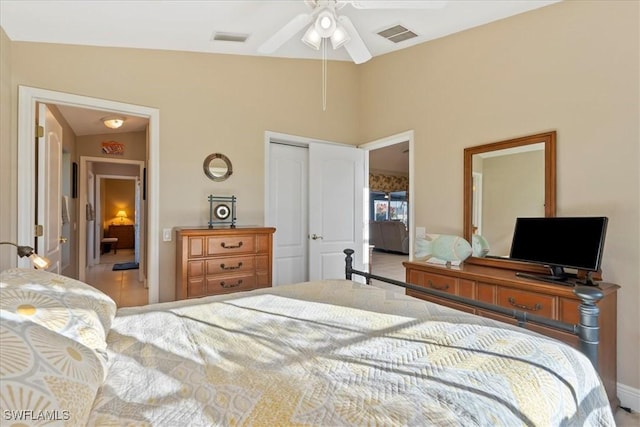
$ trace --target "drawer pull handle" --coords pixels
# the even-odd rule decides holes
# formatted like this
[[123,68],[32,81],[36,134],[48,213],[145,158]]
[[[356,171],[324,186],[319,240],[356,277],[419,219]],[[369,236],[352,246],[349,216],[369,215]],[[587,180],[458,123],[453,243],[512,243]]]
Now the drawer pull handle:
[[241,268],[243,264],[242,262],[239,262],[237,266],[225,266],[225,264],[224,263],[220,264],[220,268],[223,270],[236,270]]
[[220,282],[220,286],[224,288],[231,288],[236,287],[242,284],[244,280],[240,279],[237,283],[229,283],[229,284],[225,282],[224,281]]
[[224,242],[221,243],[221,247],[222,247],[226,249],[233,249],[240,248],[243,246],[243,242],[241,240],[238,245],[229,245],[229,246]]
[[433,288],[434,289],[444,291],[450,288],[448,284],[446,284],[443,286],[436,286],[429,278],[428,283],[429,287]]
[[522,309],[530,311],[538,311],[542,309],[542,305],[540,303],[536,303],[534,307],[530,307],[526,305],[520,304],[515,303],[515,298],[509,296],[508,301],[512,306]]

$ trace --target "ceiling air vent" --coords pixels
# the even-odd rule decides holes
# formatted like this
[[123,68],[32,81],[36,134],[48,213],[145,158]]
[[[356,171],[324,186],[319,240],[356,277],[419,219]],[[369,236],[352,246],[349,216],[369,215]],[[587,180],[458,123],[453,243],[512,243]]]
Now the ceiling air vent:
[[379,35],[395,43],[398,43],[402,41],[417,37],[417,34],[413,32],[405,27],[401,25],[396,25],[389,28],[383,30],[377,33]]
[[219,41],[240,42],[245,42],[249,35],[240,33],[220,32],[214,32],[211,39],[213,41]]

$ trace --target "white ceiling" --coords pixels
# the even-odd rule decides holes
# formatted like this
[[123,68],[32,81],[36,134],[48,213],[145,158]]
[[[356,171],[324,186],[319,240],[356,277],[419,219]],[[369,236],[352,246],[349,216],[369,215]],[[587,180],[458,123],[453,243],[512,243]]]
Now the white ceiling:
[[[260,1],[220,0],[172,0],[89,0],[79,1],[39,0],[0,0],[0,24],[12,41],[40,42],[83,45],[170,50],[259,56],[258,47],[296,15],[311,11],[304,0],[264,0]],[[369,50],[374,57],[554,3],[561,0],[448,0],[442,8],[428,9],[405,9],[361,10],[347,4],[337,12],[349,17]],[[110,131],[102,125],[100,119],[105,113],[66,108],[61,110],[77,135],[140,130],[140,119],[129,118],[120,130]],[[269,56],[280,57],[321,59],[321,53],[306,46],[300,40],[304,29]],[[376,34],[380,30],[399,23],[419,36],[396,44]],[[211,40],[215,32],[242,33],[250,35],[245,43]],[[335,50],[328,48],[328,59],[351,61],[344,48]],[[424,3],[430,0],[415,0],[403,3]]]
[[[260,56],[257,47],[298,14],[307,13],[311,10],[303,0],[265,0],[259,1],[221,0],[173,0],[89,0],[79,1],[39,0],[0,0],[0,23],[11,40],[101,46],[157,49]],[[405,9],[361,10],[346,4],[338,13],[349,17],[374,57],[554,3],[560,0],[448,0],[443,7],[435,9]],[[304,30],[269,56],[320,59],[321,54],[303,44],[300,39]],[[394,24],[401,24],[418,34],[417,38],[395,44],[375,33]],[[250,35],[245,43],[210,40],[215,32],[243,33]],[[329,59],[350,60],[344,48],[335,51],[329,49]],[[428,3],[430,0],[415,0],[407,3]]]
[[409,141],[369,151],[369,168],[372,173],[383,173],[402,174],[408,176],[409,172]]
[[102,118],[115,116],[113,113],[106,113],[102,111],[74,107],[62,105],[57,105],[57,107],[77,136],[81,136],[101,134],[112,134],[128,132],[144,131],[149,120],[145,118],[128,116],[124,115],[118,116],[125,119],[123,125],[117,129],[111,129],[106,127],[103,123]]

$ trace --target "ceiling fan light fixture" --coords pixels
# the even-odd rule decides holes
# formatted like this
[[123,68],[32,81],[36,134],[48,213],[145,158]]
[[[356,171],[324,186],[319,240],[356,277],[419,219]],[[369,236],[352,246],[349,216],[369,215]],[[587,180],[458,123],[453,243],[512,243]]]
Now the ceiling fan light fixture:
[[307,29],[307,30],[301,40],[307,45],[315,50],[319,50],[321,43],[322,38],[316,30],[314,24]]
[[325,8],[318,13],[314,26],[319,35],[323,38],[327,38],[331,36],[334,32],[336,28],[336,18],[334,13],[330,8]]
[[112,129],[116,129],[120,128],[123,124],[125,120],[125,118],[121,117],[106,117],[102,119],[104,125],[109,128]]
[[351,40],[350,36],[346,29],[341,25],[339,23],[330,38],[332,45],[333,49],[338,49]]

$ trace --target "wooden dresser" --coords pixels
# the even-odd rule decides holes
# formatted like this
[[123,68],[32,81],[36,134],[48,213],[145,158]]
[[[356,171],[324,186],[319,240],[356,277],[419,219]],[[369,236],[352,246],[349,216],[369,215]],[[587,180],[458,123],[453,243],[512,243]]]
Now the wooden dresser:
[[[578,307],[581,301],[573,294],[573,287],[517,277],[516,271],[505,269],[463,263],[458,267],[448,267],[418,262],[404,262],[406,273],[406,282],[460,296],[530,313],[573,324],[579,323]],[[613,409],[619,404],[616,397],[617,379],[617,367],[616,363],[617,351],[617,293],[618,285],[600,282],[599,286],[605,295],[597,305],[600,310],[599,324],[600,330],[600,342],[598,352],[598,370]],[[516,320],[503,315],[436,297],[423,294],[407,289],[407,294],[464,311],[506,322],[516,324]],[[578,344],[577,336],[561,331],[539,325],[527,324],[527,328],[562,341],[577,348]]]
[[108,237],[112,237],[118,238],[117,248],[119,249],[134,248],[135,244],[134,235],[134,225],[109,225]]
[[230,228],[177,228],[176,233],[176,300],[243,291],[271,286],[272,274],[272,241],[275,228],[265,227],[244,227]]

